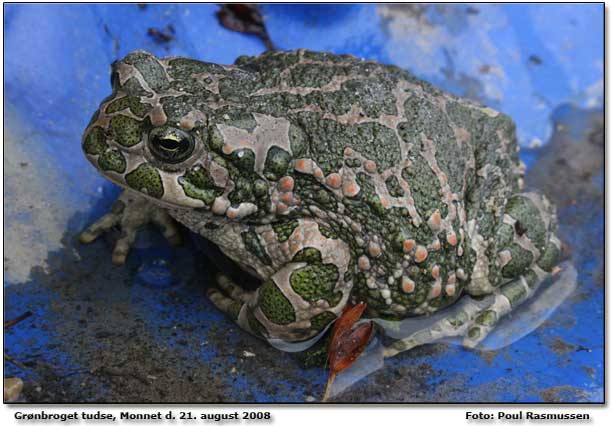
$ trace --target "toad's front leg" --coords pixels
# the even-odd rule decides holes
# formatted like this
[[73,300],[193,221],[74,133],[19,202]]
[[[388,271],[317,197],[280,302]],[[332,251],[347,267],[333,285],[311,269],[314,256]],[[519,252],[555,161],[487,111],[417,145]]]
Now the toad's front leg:
[[110,212],[104,215],[81,233],[80,238],[81,243],[90,243],[106,232],[116,226],[120,228],[121,234],[115,245],[112,256],[113,263],[120,265],[124,263],[130,248],[136,239],[137,233],[145,224],[152,223],[160,228],[164,236],[171,244],[176,245],[181,243],[180,234],[173,220],[164,208],[160,207],[131,191],[124,190],[112,207]]

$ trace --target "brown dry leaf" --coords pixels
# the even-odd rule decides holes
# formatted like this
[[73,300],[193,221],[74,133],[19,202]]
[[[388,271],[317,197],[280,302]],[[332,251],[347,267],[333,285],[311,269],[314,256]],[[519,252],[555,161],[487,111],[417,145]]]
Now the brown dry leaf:
[[258,36],[265,43],[267,50],[271,51],[275,50],[261,16],[256,5],[243,4],[237,3],[223,4],[217,13],[220,23],[225,27],[233,31],[251,34]]
[[359,320],[366,308],[366,304],[362,302],[354,306],[347,306],[335,323],[332,332],[328,352],[328,357],[330,368],[330,372],[324,396],[322,401],[326,402],[330,394],[330,390],[335,377],[341,372],[353,364],[363,351],[367,345],[371,337],[373,330],[373,326],[372,322],[361,324],[353,329],[354,324]]

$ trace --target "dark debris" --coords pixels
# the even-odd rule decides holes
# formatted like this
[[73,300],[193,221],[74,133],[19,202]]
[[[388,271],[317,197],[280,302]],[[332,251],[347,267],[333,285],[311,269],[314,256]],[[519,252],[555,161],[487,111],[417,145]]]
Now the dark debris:
[[231,4],[223,4],[217,14],[221,25],[228,29],[233,31],[256,35],[263,41],[268,51],[272,51],[276,50],[270,38],[260,13],[257,6],[247,4],[233,3]]

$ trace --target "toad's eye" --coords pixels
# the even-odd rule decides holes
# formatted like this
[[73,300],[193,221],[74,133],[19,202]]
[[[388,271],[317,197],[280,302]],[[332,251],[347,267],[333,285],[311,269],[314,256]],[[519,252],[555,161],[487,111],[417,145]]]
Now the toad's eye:
[[173,128],[157,128],[152,130],[149,136],[149,148],[154,157],[163,162],[173,164],[179,163],[189,158],[195,147],[195,141],[191,135],[179,129]]

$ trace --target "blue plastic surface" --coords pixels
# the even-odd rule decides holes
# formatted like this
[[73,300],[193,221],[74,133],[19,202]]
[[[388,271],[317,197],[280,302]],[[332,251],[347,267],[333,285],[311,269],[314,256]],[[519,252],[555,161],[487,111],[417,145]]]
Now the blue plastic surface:
[[[80,318],[78,313],[53,307],[68,301],[57,301],[60,286],[69,286],[75,271],[97,271],[96,281],[110,264],[101,267],[85,257],[99,251],[110,257],[110,248],[101,241],[91,249],[82,249],[74,239],[80,230],[110,206],[118,190],[98,175],[81,154],[80,135],[101,100],[110,93],[109,64],[134,49],[145,49],[159,56],[185,56],[229,65],[237,56],[263,53],[265,45],[255,36],[232,32],[218,25],[216,4],[163,5],[107,4],[63,5],[9,4],[5,6],[5,188],[5,318],[12,318],[27,310],[35,311],[35,317],[5,333],[5,345],[13,357],[42,359],[67,371],[90,368],[65,341],[83,338],[78,329],[66,331],[63,326]],[[531,167],[539,158],[538,146],[550,140],[554,122],[562,122],[563,103],[594,111],[603,107],[603,4],[429,5],[262,5],[262,11],[271,38],[279,49],[305,48],[351,54],[400,66],[454,94],[467,96],[508,114],[516,121],[520,144],[524,147],[523,160]],[[398,400],[441,401],[560,401],[599,402],[603,400],[603,293],[602,284],[604,219],[602,202],[561,210],[560,218],[574,234],[575,247],[582,248],[573,256],[579,272],[580,296],[560,308],[549,324],[491,357],[457,347],[391,359],[384,371],[398,371],[406,364],[428,365],[433,372],[417,395],[396,394]],[[142,242],[130,259],[128,276],[150,285],[131,285],[113,293],[74,288],[75,298],[96,296],[111,305],[128,303],[128,311],[145,318],[151,338],[169,351],[180,351],[182,369],[195,369],[203,363],[209,366],[227,393],[225,400],[298,402],[322,390],[327,375],[323,369],[303,370],[287,361],[286,373],[272,377],[246,373],[230,376],[230,365],[242,365],[232,348],[243,344],[243,333],[199,295],[181,284],[184,276],[171,283],[155,259],[162,258],[192,268],[181,251],[176,254],[154,237]],[[213,334],[224,336],[225,347],[206,344],[185,347],[171,330],[178,324],[194,324],[203,343]],[[162,29],[172,24],[175,40],[158,45],[146,32],[149,27]],[[176,306],[167,302],[165,288],[171,288],[185,303]],[[560,339],[574,350],[555,350],[552,344]],[[585,208],[592,215],[588,223],[576,222]],[[112,270],[104,279],[126,278]],[[147,261],[154,266],[153,270],[137,271]],[[576,140],[586,131],[574,124]],[[22,375],[20,371],[8,365],[8,375]],[[377,387],[376,382],[369,377],[362,386]],[[597,177],[602,189],[602,168]]]

